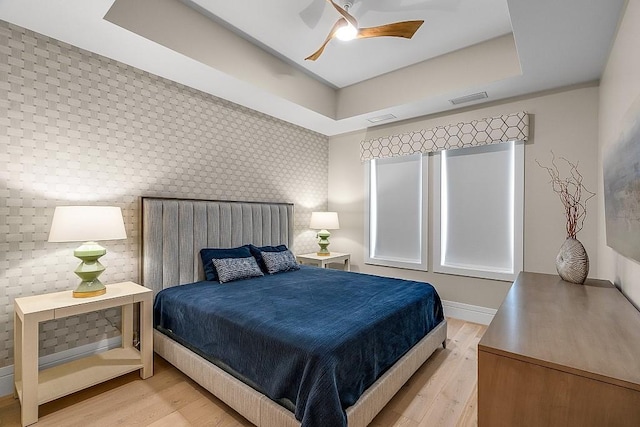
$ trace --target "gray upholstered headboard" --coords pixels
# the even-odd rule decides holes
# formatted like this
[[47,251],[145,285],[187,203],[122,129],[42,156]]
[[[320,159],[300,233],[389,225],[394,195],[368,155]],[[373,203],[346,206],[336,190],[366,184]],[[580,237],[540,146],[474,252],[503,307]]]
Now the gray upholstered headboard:
[[291,248],[293,243],[293,227],[294,221],[293,204],[172,199],[143,197],[141,204],[142,227],[141,246],[141,279],[144,286],[153,289],[155,293],[167,287],[203,280],[204,275],[199,253],[201,249],[207,247],[218,248],[235,247],[250,243],[260,246],[285,244]]

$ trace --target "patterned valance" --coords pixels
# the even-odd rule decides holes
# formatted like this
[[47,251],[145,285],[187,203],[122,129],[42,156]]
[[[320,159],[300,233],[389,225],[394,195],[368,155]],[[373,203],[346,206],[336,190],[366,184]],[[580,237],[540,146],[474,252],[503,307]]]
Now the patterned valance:
[[527,112],[519,112],[506,115],[482,119],[466,123],[461,123],[438,127],[432,129],[410,132],[398,135],[388,136],[361,142],[361,161],[366,161],[377,158],[392,157],[454,149],[516,141],[527,141],[529,129],[529,118]]

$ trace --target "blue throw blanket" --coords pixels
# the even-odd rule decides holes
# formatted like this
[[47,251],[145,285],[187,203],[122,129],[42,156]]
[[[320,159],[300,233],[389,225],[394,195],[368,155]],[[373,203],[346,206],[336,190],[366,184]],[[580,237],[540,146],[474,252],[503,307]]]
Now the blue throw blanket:
[[202,354],[219,360],[253,383],[270,398],[277,401],[288,400],[295,405],[295,417],[306,427],[347,426],[345,408],[354,404],[365,390],[415,344],[444,319],[440,298],[431,284],[340,271],[301,266],[301,270],[233,282],[222,285],[215,282],[201,282],[169,288],[158,293],[154,306],[154,323],[157,328],[167,330],[185,344]]

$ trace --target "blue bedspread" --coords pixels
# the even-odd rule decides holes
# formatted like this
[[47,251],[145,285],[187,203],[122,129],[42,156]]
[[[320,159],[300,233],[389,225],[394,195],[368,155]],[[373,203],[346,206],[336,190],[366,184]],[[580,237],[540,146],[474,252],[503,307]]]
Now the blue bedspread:
[[295,406],[295,416],[305,427],[346,426],[345,409],[355,403],[362,392],[443,319],[443,311],[439,297],[431,284],[302,266],[300,270],[220,285],[214,282],[201,282],[169,288],[158,293],[154,306],[154,322],[157,328],[170,331],[187,345],[226,364],[242,376],[248,378],[273,400],[290,400]]

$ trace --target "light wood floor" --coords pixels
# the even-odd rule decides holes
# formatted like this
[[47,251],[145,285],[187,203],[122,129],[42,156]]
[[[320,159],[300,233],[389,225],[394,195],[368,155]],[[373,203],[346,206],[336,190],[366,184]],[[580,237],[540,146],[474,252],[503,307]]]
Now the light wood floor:
[[[56,426],[151,426],[155,427],[206,426],[229,427],[253,425],[188,378],[157,355],[155,361],[155,375],[143,382],[135,372],[44,405],[40,406],[37,427]],[[371,427],[477,426],[477,344],[487,327],[450,318],[448,328],[447,350],[440,347],[403,387],[372,423]],[[0,427],[20,426],[20,405],[12,396],[0,398]]]

